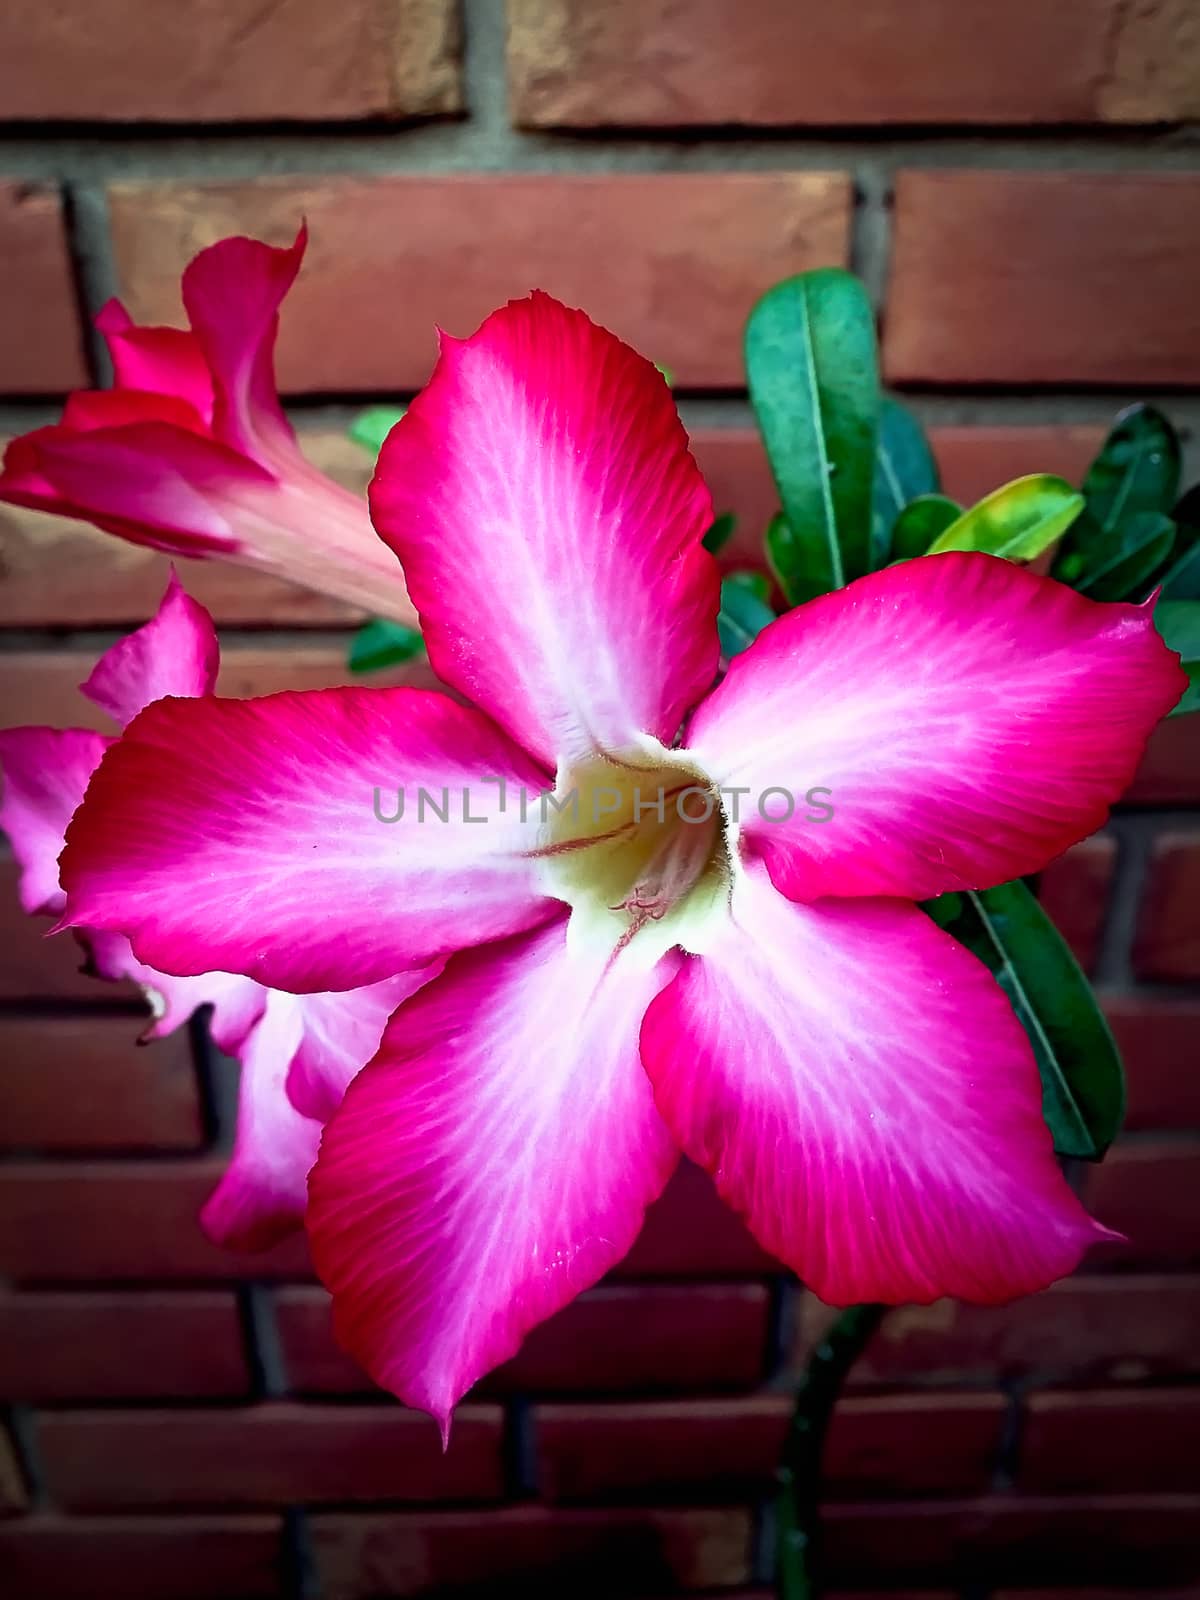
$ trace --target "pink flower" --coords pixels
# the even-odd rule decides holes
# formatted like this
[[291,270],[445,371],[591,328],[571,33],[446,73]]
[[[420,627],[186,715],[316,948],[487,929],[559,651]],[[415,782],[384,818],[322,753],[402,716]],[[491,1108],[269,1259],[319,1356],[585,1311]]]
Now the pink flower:
[[[683,1150],[704,1167],[759,1240],[828,1301],[1008,1300],[1069,1272],[1101,1230],[1082,1210],[1055,1165],[1031,1048],[991,975],[911,902],[1032,872],[1101,822],[1184,680],[1143,607],[1101,604],[986,555],[912,560],[815,601],[770,626],[715,689],[717,568],[700,543],[713,511],[665,385],[649,363],[579,313],[538,294],[496,312],[469,341],[445,339],[433,380],[386,442],[371,497],[375,524],[403,562],[436,672],[473,706],[415,689],[335,689],[245,701],[162,701],[142,714],[105,758],[69,834],[62,865],[71,923],[125,931],[139,957],[178,974],[219,967],[295,992],[363,985],[447,956],[444,973],[401,1007],[327,1128],[310,1184],[309,1235],[343,1341],[377,1381],[442,1421],[471,1382],[514,1352],[524,1334],[620,1260]],[[821,824],[798,796],[820,786],[836,814]],[[521,799],[553,788],[562,812]],[[445,803],[445,820],[420,805],[421,788]]]
[[258,566],[371,611],[410,623],[415,619],[399,569],[374,536],[364,501],[308,464],[278,401],[272,368],[279,306],[299,271],[307,237],[302,229],[291,249],[275,249],[247,238],[228,238],[198,254],[183,274],[182,295],[192,329],[136,327],[118,301],[109,302],[96,321],[113,357],[115,388],[73,393],[60,423],[18,437],[9,445],[0,477],[0,499],[80,519],[133,542],[189,557],[213,556]]
[[[210,1030],[220,1049],[242,1061],[236,1142],[229,1168],[202,1211],[201,1222],[216,1244],[262,1249],[299,1225],[305,1208],[307,1172],[315,1159],[322,1125],[339,1103],[347,1083],[377,1049],[388,1015],[435,970],[408,972],[361,990],[300,997],[271,991],[245,977],[218,971],[178,978],[141,963],[120,933],[77,927],[96,976],[112,981],[131,980],[143,989],[154,1016],[143,1038],[160,1038],[182,1024],[199,1006],[212,1005]],[[59,883],[58,862],[65,831],[105,750],[116,741],[88,730],[26,727],[0,731],[0,767],[4,779],[0,818],[21,868],[19,893],[26,912],[61,914],[67,904]],[[218,666],[218,644],[208,612],[186,595],[174,575],[155,619],[105,652],[81,691],[123,726],[160,696],[211,696]]]

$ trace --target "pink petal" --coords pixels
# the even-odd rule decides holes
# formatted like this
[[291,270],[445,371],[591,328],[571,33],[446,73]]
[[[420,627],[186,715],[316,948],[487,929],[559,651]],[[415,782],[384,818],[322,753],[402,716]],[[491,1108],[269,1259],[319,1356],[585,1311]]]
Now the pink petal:
[[129,389],[76,391],[67,397],[60,426],[69,433],[83,433],[153,422],[165,423],[202,436],[207,434],[201,415],[187,401],[168,395]]
[[399,1005],[441,972],[441,963],[399,974],[367,988],[301,996],[303,1030],[301,1040],[291,1062],[286,1091],[297,1110],[324,1123],[339,1108],[349,1082],[377,1052],[387,1020]]
[[297,455],[294,433],[283,412],[275,386],[274,353],[281,303],[299,272],[308,236],[302,226],[291,248],[278,249],[245,237],[226,238],[200,252],[183,272],[182,297],[195,336],[212,377],[214,392],[212,431],[218,439],[268,466]]
[[[537,863],[528,856],[539,826],[536,803],[523,825],[517,815],[516,787],[538,793],[548,781],[485,717],[436,693],[407,689],[346,688],[275,695],[261,700],[164,700],[142,711],[97,773],[62,860],[70,926],[111,928],[127,933],[140,960],[173,974],[236,971],[273,987],[308,993],[362,987],[469,945],[535,926],[556,906],[537,889]],[[395,814],[397,787],[406,790],[403,820],[380,821]],[[507,780],[507,811],[501,816],[498,787],[488,776]],[[421,799],[421,790],[448,814],[445,822]],[[378,817],[372,790],[381,789]]]
[[496,311],[466,342],[444,337],[434,377],[386,441],[370,496],[375,526],[399,556],[424,629],[431,662],[441,678],[485,709],[528,750],[548,762],[596,748],[625,749],[639,731],[672,741],[684,712],[710,684],[717,666],[718,570],[699,542],[712,519],[712,505],[666,385],[651,364],[586,317],[539,293]]
[[201,1211],[201,1224],[212,1242],[227,1248],[254,1250],[269,1248],[302,1223],[306,1201],[306,1180],[317,1154],[322,1124],[297,1112],[289,1100],[285,1088],[288,1065],[301,1037],[303,1002],[296,996],[272,992],[267,996],[265,1010],[239,1050],[241,1070],[234,1152],[225,1174]]
[[81,929],[76,931],[89,956],[92,973],[107,981],[129,980],[141,987],[152,1012],[152,1020],[143,1033],[143,1041],[167,1036],[184,1023],[202,1006],[213,1007],[208,1030],[220,1049],[227,1054],[237,1055],[248,1032],[262,1014],[269,991],[246,977],[216,972],[182,978],[164,974],[138,961],[125,935],[109,931]]
[[[742,788],[743,834],[766,860],[775,884],[793,899],[884,894],[919,899],[948,890],[989,886],[1038,869],[1069,845],[1097,828],[1131,779],[1152,728],[1177,700],[1187,680],[1154,628],[1150,607],[1094,603],[1059,584],[991,556],[955,553],[922,558],[874,574],[800,607],[765,630],[695,715],[684,742],[721,786]],[[826,804],[834,808],[832,820],[809,820]]]
[[95,318],[95,325],[105,339],[112,361],[117,389],[147,391],[175,397],[190,403],[206,427],[211,423],[213,408],[212,378],[195,333],[168,327],[137,327],[119,301],[111,299]]
[[1074,1269],[1087,1246],[1106,1233],[1088,1218],[1059,1172],[1041,1113],[1040,1082],[1030,1047],[1002,992],[984,966],[914,907],[881,899],[799,906],[782,898],[757,864],[738,885],[730,923],[709,954],[693,959],[649,1009],[640,1045],[662,1115],[687,1154],[706,1169],[763,1246],[792,1267],[821,1299],[839,1305],[870,1301],[927,1303],[944,1295],[994,1304],[1041,1288]]
[[575,1297],[625,1254],[639,1230],[645,1208],[661,1191],[677,1159],[638,1061],[637,1034],[646,1006],[677,967],[674,955],[647,972],[568,953],[564,919],[538,932],[454,958],[441,976],[394,1014],[377,1058],[355,1079],[327,1130],[310,1183],[309,1234],[318,1273],[332,1291],[338,1337],[377,1382],[438,1419],[445,1433],[452,1408],[471,1383],[516,1352],[527,1331]]
[[213,693],[219,664],[219,646],[211,617],[205,608],[186,594],[173,569],[165,596],[154,618],[105,652],[82,687],[82,692],[124,727],[147,705],[164,696],[192,697]]
[[84,730],[62,730],[35,726],[0,730],[0,772],[4,781],[0,797],[0,827],[8,836],[20,869],[19,894],[23,910],[29,914],[62,912],[66,902],[60,886],[58,861],[68,823],[81,802],[92,775],[110,741],[97,733]]
[[43,428],[14,441],[7,450],[0,485],[0,499],[89,521],[130,541],[186,556],[235,553],[248,520],[253,528],[257,501],[268,506],[276,491],[274,480],[263,468],[209,439],[168,423],[152,422],[79,433],[60,427]]

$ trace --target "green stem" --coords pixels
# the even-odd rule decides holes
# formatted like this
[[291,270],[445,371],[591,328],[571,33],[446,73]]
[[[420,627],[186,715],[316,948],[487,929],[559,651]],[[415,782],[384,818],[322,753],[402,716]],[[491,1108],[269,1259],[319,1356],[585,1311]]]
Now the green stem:
[[777,1536],[777,1569],[776,1592],[780,1600],[813,1600],[821,1591],[821,1541],[820,1498],[823,1449],[833,1410],[849,1372],[880,1325],[886,1308],[875,1303],[849,1307],[842,1311],[813,1352],[797,1387],[794,1413],[777,1478],[776,1516]]

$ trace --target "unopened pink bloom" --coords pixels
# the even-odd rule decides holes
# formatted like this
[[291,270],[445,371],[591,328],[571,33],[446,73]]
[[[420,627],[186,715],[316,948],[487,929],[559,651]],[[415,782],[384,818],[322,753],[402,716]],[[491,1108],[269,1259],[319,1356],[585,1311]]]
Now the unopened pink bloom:
[[[347,1083],[375,1052],[390,1012],[437,970],[407,972],[367,988],[324,995],[297,996],[272,991],[243,976],[218,971],[178,978],[139,962],[122,933],[82,927],[76,929],[96,976],[112,981],[130,980],[142,988],[154,1013],[144,1039],[161,1038],[182,1024],[201,1006],[211,1005],[210,1031],[219,1047],[242,1063],[235,1149],[228,1169],[202,1211],[201,1221],[214,1242],[244,1248],[263,1248],[301,1224],[306,1200],[306,1178],[316,1156],[321,1127],[339,1103]],[[87,730],[26,727],[0,731],[0,827],[8,834],[21,869],[19,892],[25,911],[61,915],[66,903],[59,883],[58,862],[65,831],[111,738]],[[207,612],[186,595],[174,575],[156,617],[103,654],[81,691],[123,726],[161,696],[211,695],[219,663],[216,635]]]
[[[443,1421],[468,1386],[625,1253],[683,1150],[707,1169],[758,1238],[828,1301],[1006,1300],[1068,1273],[1102,1230],[1088,1218],[1057,1170],[1030,1046],[991,974],[911,902],[1032,872],[1098,825],[1131,776],[1149,731],[1184,685],[1145,608],[1099,603],[986,555],[948,555],[905,563],[817,600],[770,626],[717,687],[717,568],[700,543],[713,511],[665,385],[649,363],[579,313],[537,294],[496,312],[469,341],[445,339],[434,378],[387,441],[371,493],[375,525],[403,562],[436,672],[474,707],[418,690],[347,688],[245,701],[163,701],[141,714],[99,768],[62,858],[71,922],[123,930],[140,957],[179,974],[217,966],[296,992],[363,985],[448,955],[444,973],[401,1007],[329,1125],[310,1182],[309,1235],[343,1341],[379,1382]],[[832,792],[833,821],[779,820],[783,800],[819,786]],[[581,815],[520,806],[520,789],[581,795]],[[684,789],[712,802],[705,821],[684,823],[671,803]],[[420,788],[453,798],[445,822],[413,804]],[[404,816],[375,804],[400,784],[409,797]]]
[[276,394],[273,366],[279,307],[300,267],[307,239],[303,229],[290,249],[275,249],[248,238],[228,238],[199,253],[183,274],[182,294],[191,330],[135,326],[119,302],[111,301],[97,318],[114,366],[115,388],[71,394],[59,424],[25,434],[9,444],[0,478],[0,499],[84,520],[127,540],[186,557],[217,557],[257,566],[370,611],[411,623],[415,618],[398,568],[373,535],[365,502],[318,471],[303,457]]

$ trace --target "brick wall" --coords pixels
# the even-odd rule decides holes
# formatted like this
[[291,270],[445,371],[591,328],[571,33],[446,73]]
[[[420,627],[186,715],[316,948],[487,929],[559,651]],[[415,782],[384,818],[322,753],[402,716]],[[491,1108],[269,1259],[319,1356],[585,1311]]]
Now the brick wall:
[[[280,374],[315,458],[351,482],[367,468],[341,431],[357,400],[410,392],[429,371],[434,321],[465,334],[489,307],[538,283],[584,305],[676,371],[685,416],[718,499],[755,538],[774,503],[741,390],[739,329],[752,298],[778,276],[823,262],[852,263],[880,301],[886,373],[931,423],[950,493],[967,499],[1024,470],[1080,472],[1112,411],[1132,397],[1158,398],[1193,441],[1200,418],[1200,145],[1200,16],[1191,0],[508,0],[445,0],[8,0],[0,13],[0,433],[49,420],[63,391],[102,373],[87,317],[115,289],[139,316],[175,317],[179,267],[200,244],[239,228],[282,243],[307,213],[313,247],[286,315]],[[766,1578],[766,1500],[796,1366],[821,1327],[822,1309],[777,1274],[692,1171],[675,1181],[621,1272],[550,1323],[464,1407],[444,1458],[431,1425],[380,1399],[336,1348],[300,1243],[242,1260],[206,1245],[194,1219],[229,1139],[229,1075],[198,1034],[135,1050],[136,997],[80,977],[74,950],[22,922],[4,863],[0,1067],[0,1571],[14,1600],[324,1596],[328,1600],[503,1589],[557,1597],[751,1591]],[[1130,1066],[1129,1128],[1107,1165],[1082,1177],[1089,1202],[1130,1240],[1046,1295],[988,1313],[947,1304],[892,1314],[859,1369],[831,1441],[829,1555],[838,1588],[993,1595],[1195,1589],[1200,1574],[1200,738],[1179,720],[1158,733],[1128,802],[1106,831],[1045,874],[1045,898],[1099,983]],[[0,508],[5,722],[94,720],[74,689],[101,643],[146,615],[162,591],[162,559],[73,526]],[[214,564],[185,575],[224,627],[224,688],[239,694],[340,681],[349,613],[339,605]]]

